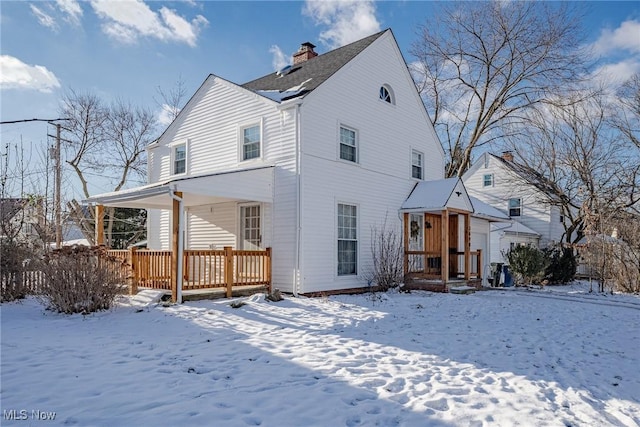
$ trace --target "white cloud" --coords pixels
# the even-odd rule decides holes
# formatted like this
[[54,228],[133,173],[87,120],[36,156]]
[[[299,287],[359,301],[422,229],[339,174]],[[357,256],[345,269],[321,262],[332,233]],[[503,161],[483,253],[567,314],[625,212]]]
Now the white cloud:
[[66,20],[71,23],[75,25],[80,25],[80,19],[83,14],[82,8],[77,0],[55,0],[58,7],[66,16]]
[[50,15],[44,12],[43,10],[32,4],[30,6],[31,10],[38,20],[39,24],[43,26],[51,29],[55,31],[59,28],[54,18]]
[[600,85],[601,86],[615,88],[629,80],[633,75],[640,72],[640,58],[631,58],[615,63],[611,63],[600,66],[594,73],[593,76]]
[[607,29],[603,29],[597,41],[592,45],[593,49],[596,54],[605,55],[615,50],[625,50],[636,53],[640,53],[640,21],[634,20],[628,20],[621,23],[619,27],[614,30]]
[[159,124],[163,126],[167,126],[172,123],[172,122],[179,112],[180,110],[165,103],[162,105],[162,109],[159,111],[157,120]]
[[328,26],[330,28],[320,33],[320,41],[331,49],[339,47],[380,31],[380,24],[375,16],[376,10],[374,3],[368,0],[322,1],[314,1],[306,0],[303,13],[313,19],[316,25]]
[[105,21],[102,26],[104,33],[122,42],[133,43],[140,37],[155,38],[164,41],[174,41],[186,43],[190,46],[195,46],[200,30],[208,24],[207,18],[199,14],[190,22],[172,10],[162,6],[159,13],[152,11],[147,4],[140,0],[113,1],[109,0],[93,0],[92,5],[94,10],[99,17]]
[[290,64],[290,60],[288,56],[284,54],[278,45],[272,45],[269,51],[273,56],[272,60],[272,64],[275,70],[279,70],[286,66]]
[[45,67],[38,65],[29,65],[14,57],[7,55],[0,55],[0,87],[3,89],[19,89],[36,90],[42,92],[48,93],[55,89],[60,87],[60,83],[54,74]]

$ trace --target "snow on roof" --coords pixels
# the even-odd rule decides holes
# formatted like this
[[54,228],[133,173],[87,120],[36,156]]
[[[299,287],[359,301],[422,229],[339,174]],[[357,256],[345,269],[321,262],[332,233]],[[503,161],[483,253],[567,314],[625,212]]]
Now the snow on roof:
[[469,196],[471,201],[474,209],[474,216],[492,220],[498,220],[507,221],[511,218],[500,210],[472,196]]
[[491,232],[498,231],[502,231],[507,233],[516,234],[525,234],[538,236],[539,238],[540,234],[528,227],[521,223],[517,221],[513,221],[509,224],[491,224]]
[[292,97],[294,97],[302,92],[304,88],[292,91],[282,91],[282,92],[275,90],[260,90],[256,91],[256,93],[267,98],[280,103],[285,99]]
[[445,208],[456,186],[460,180],[456,177],[446,179],[430,181],[422,181],[418,182],[409,196],[402,205],[401,210],[407,210],[420,209],[425,211],[432,210],[440,210]]

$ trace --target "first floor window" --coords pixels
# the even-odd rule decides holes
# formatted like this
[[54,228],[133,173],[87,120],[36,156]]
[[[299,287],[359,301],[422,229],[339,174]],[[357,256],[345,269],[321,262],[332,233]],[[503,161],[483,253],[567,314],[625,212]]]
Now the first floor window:
[[173,174],[182,174],[186,172],[186,144],[176,145],[173,149]]
[[338,204],[338,270],[338,275],[357,275],[357,248],[358,244],[357,237],[357,207],[352,205],[342,204]]
[[420,151],[412,150],[412,177],[418,179],[423,179],[423,155]]
[[484,187],[488,187],[493,186],[493,175],[491,174],[487,174],[483,175],[483,185]]
[[516,216],[521,216],[522,210],[522,202],[520,198],[511,198],[513,199],[509,199],[508,205],[509,211],[509,216],[513,217]]
[[341,159],[357,163],[357,148],[356,133],[354,130],[344,127],[340,127],[340,159]]
[[260,144],[261,140],[260,135],[260,125],[249,127],[243,129],[243,160],[247,160],[261,157],[260,156]]

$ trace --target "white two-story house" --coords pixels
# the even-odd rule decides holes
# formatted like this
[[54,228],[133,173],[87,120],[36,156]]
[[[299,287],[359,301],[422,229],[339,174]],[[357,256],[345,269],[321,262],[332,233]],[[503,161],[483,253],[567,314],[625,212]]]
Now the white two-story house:
[[[491,212],[475,209],[460,180],[444,180],[444,153],[391,30],[387,30],[318,56],[311,43],[302,44],[289,67],[244,84],[237,84],[210,74],[162,136],[148,148],[148,186],[91,197],[90,201],[99,205],[148,208],[148,245],[151,250],[181,250],[189,256],[184,263],[173,262],[173,276],[185,277],[181,289],[188,289],[195,275],[212,277],[231,265],[207,258],[207,251],[217,253],[231,247],[240,257],[269,248],[269,283],[285,292],[309,294],[367,287],[366,274],[372,267],[372,228],[390,227],[405,235],[405,249],[421,260],[406,264],[405,271],[426,273],[444,282],[454,278],[478,277],[482,266],[476,249],[487,250]],[[262,274],[264,261],[236,261],[235,276],[249,271]],[[471,248],[472,242],[484,247]]]
[[488,153],[483,154],[462,177],[469,194],[502,211],[510,217],[511,223],[492,223],[490,258],[491,262],[505,262],[503,254],[516,245],[525,244],[543,248],[563,241],[565,233],[564,218],[559,207],[549,203],[549,196],[542,193],[531,184],[521,178],[522,170],[514,160],[513,154],[507,151],[498,156]]

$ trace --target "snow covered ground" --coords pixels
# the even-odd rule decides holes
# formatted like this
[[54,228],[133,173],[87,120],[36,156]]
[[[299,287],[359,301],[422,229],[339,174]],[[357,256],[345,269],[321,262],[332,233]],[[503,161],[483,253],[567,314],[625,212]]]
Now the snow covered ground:
[[633,296],[585,294],[583,285],[532,291],[508,289],[462,295],[425,293],[341,296],[322,299],[292,298],[276,303],[267,302],[262,295],[254,295],[239,309],[230,308],[229,300],[205,301],[162,307],[150,291],[123,300],[115,310],[88,316],[64,316],[47,311],[33,299],[1,306],[1,426],[54,425],[101,426],[441,426],[640,426],[640,299]]

